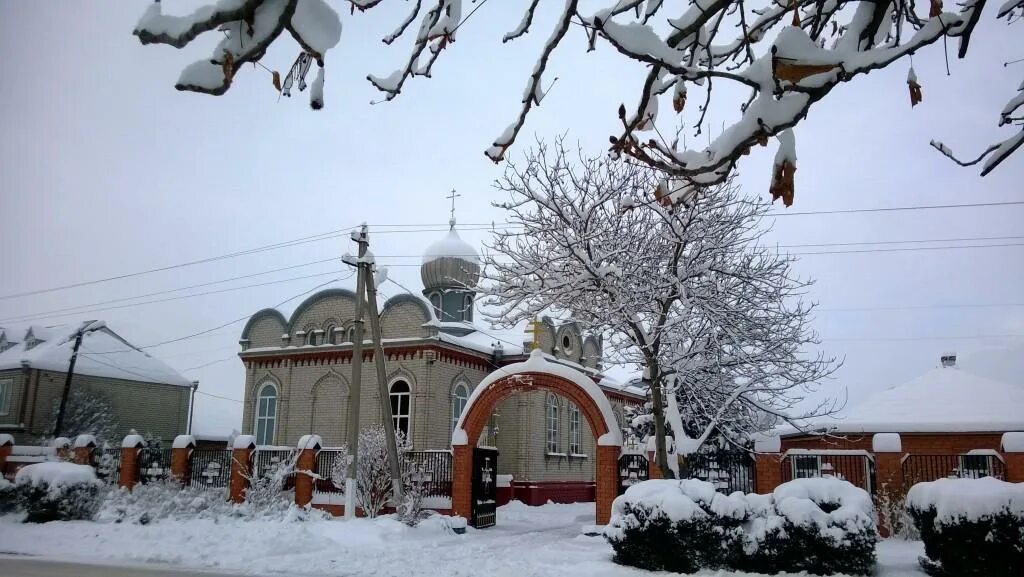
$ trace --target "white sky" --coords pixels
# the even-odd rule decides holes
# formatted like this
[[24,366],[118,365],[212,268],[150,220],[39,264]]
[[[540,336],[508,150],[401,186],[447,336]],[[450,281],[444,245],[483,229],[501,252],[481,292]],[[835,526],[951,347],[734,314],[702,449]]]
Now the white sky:
[[[325,110],[311,113],[305,92],[279,102],[266,71],[245,69],[222,98],[176,92],[172,86],[182,66],[209,54],[212,36],[184,50],[140,45],[130,32],[147,2],[58,3],[0,1],[0,226],[5,246],[0,294],[4,295],[164,266],[354,226],[446,222],[449,190],[459,189],[458,218],[463,224],[501,221],[491,183],[502,171],[482,154],[517,112],[523,85],[554,19],[549,9],[540,14],[527,38],[502,46],[500,36],[516,24],[526,2],[489,2],[459,31],[458,40],[439,60],[432,79],[417,78],[391,103],[369,106],[379,95],[364,78],[367,73],[387,74],[406,58],[408,43],[383,50],[379,41],[405,13],[406,3],[391,3],[354,17],[336,1],[346,26],[341,44],[328,55]],[[1024,154],[1018,153],[985,179],[946,160],[926,144],[937,137],[968,157],[1007,132],[996,129],[996,115],[1024,77],[1024,63],[1003,67],[1004,60],[1024,57],[1021,30],[995,21],[990,9],[975,35],[967,61],[951,60],[952,76],[945,76],[941,46],[933,46],[914,59],[925,102],[910,109],[903,62],[839,88],[797,128],[796,212],[849,208],[1024,200]],[[941,351],[958,350],[965,366],[994,378],[1024,383],[1024,306],[868,311],[828,311],[835,308],[1023,303],[1024,246],[998,248],[804,256],[797,267],[800,274],[818,279],[809,296],[822,305],[815,323],[827,350],[847,359],[830,390],[847,390],[851,403],[936,365]],[[588,55],[581,32],[575,29],[551,62],[557,84],[529,120],[511,156],[518,157],[532,138],[566,133],[593,153],[600,152],[615,129],[618,103],[634,104],[643,70],[613,53],[606,44]],[[877,241],[1023,235],[1024,206],[778,218],[771,238],[782,244]],[[6,319],[253,273],[328,258],[352,250],[342,237],[145,276],[0,302],[0,326],[23,325]],[[326,276],[158,304],[40,319],[43,324],[102,318],[131,342],[143,346],[211,328],[291,297],[331,278]],[[213,334],[150,350],[200,384],[200,391],[241,400],[244,369],[235,355],[241,322]],[[373,249],[397,281],[418,291],[420,252],[442,231],[372,235]],[[240,425],[241,405],[235,402],[199,395],[195,430],[222,433]],[[740,179],[749,195],[767,195],[772,147],[755,151],[740,164]],[[185,292],[212,290],[342,269],[327,263]],[[298,50],[289,38],[274,45],[262,62],[285,73]],[[712,127],[734,117],[732,101],[712,113]],[[485,230],[464,230],[463,238],[477,245],[488,237]],[[167,10],[181,14],[196,3],[167,1]],[[1015,337],[939,339],[977,335],[1019,335]],[[391,283],[381,288],[388,296],[401,291]],[[692,124],[697,107],[688,105],[685,116]]]

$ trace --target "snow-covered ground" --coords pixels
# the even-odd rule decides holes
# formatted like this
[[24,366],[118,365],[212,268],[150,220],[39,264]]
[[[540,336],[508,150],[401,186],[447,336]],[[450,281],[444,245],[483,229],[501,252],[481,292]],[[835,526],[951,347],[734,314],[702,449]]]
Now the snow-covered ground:
[[[412,529],[390,518],[293,522],[246,520],[224,520],[161,521],[146,525],[82,522],[58,522],[41,525],[19,524],[20,516],[10,515],[0,518],[0,552],[107,563],[160,564],[255,574],[393,576],[490,576],[501,577],[556,576],[560,577],[651,576],[650,572],[615,565],[611,560],[612,550],[603,538],[582,536],[581,527],[593,523],[593,503],[531,507],[515,502],[498,509],[498,526],[484,530],[468,529],[466,535],[452,535],[438,517]],[[879,546],[880,567],[876,577],[924,577],[915,560],[924,550],[919,542],[886,541]],[[701,576],[738,577],[751,574],[728,572],[703,572]]]

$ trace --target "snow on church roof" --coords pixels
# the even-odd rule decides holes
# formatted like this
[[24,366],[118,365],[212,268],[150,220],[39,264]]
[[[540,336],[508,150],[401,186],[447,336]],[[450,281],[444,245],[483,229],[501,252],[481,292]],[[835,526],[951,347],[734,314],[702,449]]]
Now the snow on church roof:
[[[75,374],[184,386],[191,386],[189,380],[163,362],[136,348],[99,321],[90,323],[95,329],[84,336],[75,367]],[[19,369],[25,361],[34,369],[66,372],[73,349],[76,332],[80,325],[58,325],[46,327],[33,326],[25,330],[22,338],[12,339],[12,334],[18,334],[9,328],[5,329],[9,343],[16,341],[16,345],[0,353],[0,370]],[[31,344],[26,337],[30,334],[40,341],[30,348]]]
[[470,245],[461,239],[454,227],[453,227],[446,236],[430,244],[425,251],[423,257],[423,265],[443,257],[459,258],[475,264],[480,265],[480,262],[477,251]]
[[1024,430],[1024,387],[1000,382],[975,375],[954,366],[933,369],[910,381],[879,392],[834,420],[817,422],[811,427],[826,426],[838,433],[1015,431]]

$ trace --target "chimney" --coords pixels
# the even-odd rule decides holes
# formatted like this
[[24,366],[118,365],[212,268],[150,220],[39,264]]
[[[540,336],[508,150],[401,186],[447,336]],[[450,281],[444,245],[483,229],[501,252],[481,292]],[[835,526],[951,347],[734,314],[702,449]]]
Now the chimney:
[[940,358],[941,364],[943,368],[955,367],[956,363],[956,352],[948,352],[942,354]]

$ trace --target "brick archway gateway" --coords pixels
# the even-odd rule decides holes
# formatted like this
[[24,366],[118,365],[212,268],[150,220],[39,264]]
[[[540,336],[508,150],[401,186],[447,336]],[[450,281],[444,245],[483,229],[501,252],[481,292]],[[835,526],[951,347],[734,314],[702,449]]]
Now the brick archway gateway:
[[592,379],[578,370],[546,360],[541,350],[535,350],[527,361],[500,368],[486,377],[473,391],[452,435],[453,455],[453,475],[452,502],[453,514],[471,518],[471,492],[472,454],[482,430],[497,403],[509,396],[519,393],[539,390],[550,391],[568,399],[576,405],[587,420],[597,440],[597,455],[595,467],[596,524],[603,525],[609,522],[612,502],[617,495],[618,470],[617,463],[621,450],[622,440],[608,399]]

